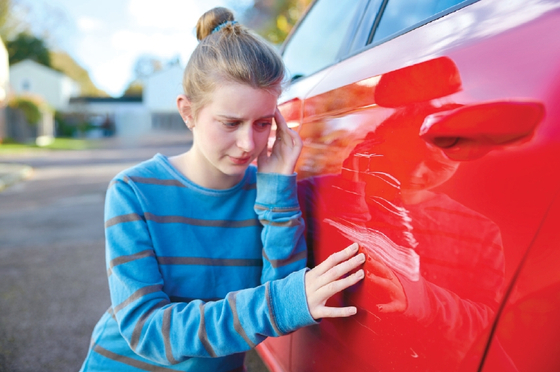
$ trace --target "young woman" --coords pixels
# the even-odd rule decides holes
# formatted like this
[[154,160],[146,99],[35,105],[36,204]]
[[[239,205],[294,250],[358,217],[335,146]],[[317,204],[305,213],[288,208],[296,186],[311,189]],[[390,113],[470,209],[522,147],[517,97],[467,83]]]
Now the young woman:
[[[177,100],[179,112],[193,134],[193,146],[186,153],[170,158],[158,154],[151,159],[117,175],[107,191],[105,224],[108,276],[112,305],[94,328],[91,346],[81,371],[243,371],[244,352],[271,336],[280,336],[316,322],[318,318],[349,316],[356,313],[355,307],[325,307],[325,301],[334,294],[358,282],[363,276],[363,270],[356,270],[364,261],[363,254],[357,255],[357,244],[344,249],[310,271],[306,269],[306,253],[301,215],[297,200],[294,167],[302,146],[300,136],[288,128],[276,106],[284,74],[282,60],[267,44],[234,21],[230,10],[217,7],[202,16],[197,25],[197,36],[200,41],[185,70],[184,93]],[[277,125],[276,139],[270,154],[266,150],[272,123]],[[258,167],[250,165],[256,158]]]

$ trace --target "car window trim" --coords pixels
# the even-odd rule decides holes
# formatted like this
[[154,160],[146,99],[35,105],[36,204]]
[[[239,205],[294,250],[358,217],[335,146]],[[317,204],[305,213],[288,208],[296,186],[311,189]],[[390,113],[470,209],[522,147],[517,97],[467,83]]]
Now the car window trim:
[[419,22],[388,36],[376,42],[372,42],[384,12],[389,0],[384,0],[385,6],[382,6],[378,15],[372,27],[368,41],[365,47],[358,50],[361,51],[384,43],[423,26],[458,10],[466,7],[481,0],[466,0],[462,2],[437,13]]
[[367,10],[372,0],[364,0],[358,7],[355,12],[352,24],[353,24],[353,27],[348,28],[342,44],[336,59],[335,63],[339,62],[345,58],[348,54],[353,46],[353,42],[359,30],[366,15]]
[[[357,25],[348,29],[352,32],[347,31],[347,35],[345,37],[345,42],[343,42],[338,52],[337,56],[332,63],[314,72],[310,75],[304,76],[300,76],[295,79],[290,79],[288,85],[296,82],[303,78],[314,75],[340,62],[348,57],[348,54],[353,44],[353,40],[358,30],[358,24],[360,26],[366,10],[367,10],[371,0],[355,0],[357,1],[361,1],[361,5],[359,5],[354,14],[352,23]],[[279,50],[280,55],[283,56],[285,50],[298,28],[299,24],[303,22],[311,10],[317,3],[320,0],[314,0],[306,10],[303,16],[296,23],[290,32]]]
[[383,0],[379,8],[373,23],[366,42],[366,45],[368,45],[372,42],[375,32],[377,29],[387,6],[389,0]]

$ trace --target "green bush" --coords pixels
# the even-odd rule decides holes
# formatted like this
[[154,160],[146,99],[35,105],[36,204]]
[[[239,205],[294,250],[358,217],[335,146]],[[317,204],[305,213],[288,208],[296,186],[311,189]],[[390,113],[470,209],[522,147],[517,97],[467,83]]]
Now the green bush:
[[38,123],[42,116],[40,105],[35,99],[28,97],[24,96],[20,96],[14,98],[9,101],[8,105],[12,108],[21,110],[24,114],[26,121],[30,124],[35,125]]
[[57,111],[55,114],[54,118],[56,125],[56,137],[73,137],[77,131],[76,126],[71,124],[67,119],[65,115]]

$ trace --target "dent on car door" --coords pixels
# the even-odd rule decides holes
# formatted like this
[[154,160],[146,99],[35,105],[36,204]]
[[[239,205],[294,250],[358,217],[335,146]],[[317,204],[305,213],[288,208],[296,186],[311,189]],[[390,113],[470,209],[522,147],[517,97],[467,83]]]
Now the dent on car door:
[[[558,172],[546,172],[545,159],[558,159],[558,148],[542,136],[554,123],[553,117],[542,120],[555,99],[547,94],[548,83],[537,70],[526,71],[522,79],[513,68],[503,72],[510,58],[519,58],[518,63],[531,65],[531,58],[507,50],[521,40],[527,50],[539,49],[529,41],[542,33],[529,18],[521,20],[519,7],[505,21],[498,18],[499,3],[480,2],[469,13],[430,25],[435,33],[455,22],[475,17],[504,24],[519,22],[521,31],[499,36],[502,30],[494,31],[497,38],[475,39],[481,46],[459,46],[447,48],[448,56],[426,58],[418,46],[408,48],[408,56],[398,49],[431,35],[427,30],[355,57],[328,76],[304,102],[301,135],[304,139],[304,148],[298,164],[300,202],[305,213],[311,264],[321,262],[330,254],[354,241],[358,242],[367,256],[366,277],[363,283],[332,299],[331,304],[350,303],[359,307],[358,315],[347,319],[323,320],[320,325],[295,332],[292,342],[292,371],[478,370],[506,289],[530,243],[558,184]],[[547,51],[544,69],[557,74],[557,67],[552,63],[560,54],[558,48]],[[393,61],[418,59],[404,68],[390,69],[389,50],[395,53]],[[552,27],[558,12],[540,18],[546,11],[532,17]],[[364,76],[352,68],[366,64],[374,74]],[[476,65],[473,61],[485,54],[487,66]],[[544,184],[539,193],[534,193],[535,182]],[[357,76],[354,83],[338,85]]]

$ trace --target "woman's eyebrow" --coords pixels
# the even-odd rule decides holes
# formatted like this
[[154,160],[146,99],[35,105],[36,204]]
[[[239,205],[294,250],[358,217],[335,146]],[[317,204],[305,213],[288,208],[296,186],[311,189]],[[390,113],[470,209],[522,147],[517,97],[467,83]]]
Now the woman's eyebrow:
[[[225,114],[217,114],[218,117],[229,120],[242,121],[248,120],[246,119],[241,117],[233,116]],[[257,120],[268,119],[272,119],[274,116],[274,114],[270,114],[272,115],[266,115],[257,119]]]

